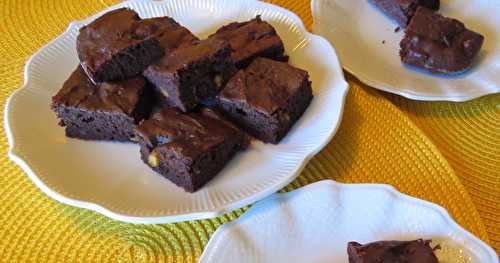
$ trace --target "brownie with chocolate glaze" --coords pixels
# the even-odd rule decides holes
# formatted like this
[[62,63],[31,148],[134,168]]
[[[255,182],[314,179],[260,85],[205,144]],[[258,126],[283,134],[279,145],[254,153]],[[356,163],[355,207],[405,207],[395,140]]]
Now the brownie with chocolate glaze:
[[426,8],[419,7],[406,30],[406,34],[400,45],[400,56],[403,63],[425,69],[431,72],[440,73],[458,73],[467,70],[472,64],[473,60],[479,52],[482,46],[484,40],[483,36],[466,28],[463,23],[455,19],[445,17]]
[[266,57],[277,60],[283,61],[287,61],[288,57],[284,55],[284,44],[274,28],[268,23],[258,16],[255,18],[245,22],[234,22],[224,26],[217,30],[214,34],[209,37],[213,38],[217,38],[225,40],[229,42],[233,50],[231,56],[237,68],[243,68],[247,66],[257,57]]
[[167,55],[177,48],[190,45],[195,41],[199,40],[195,35],[172,18],[167,16],[163,17],[159,17],[144,19],[141,20],[138,26],[135,30],[135,33],[142,36],[150,36],[158,40],[160,46],[164,51],[165,55]]
[[438,10],[440,7],[440,0],[370,0],[386,14],[394,19],[402,28],[406,27],[415,13],[418,7],[421,6],[434,10]]
[[173,19],[169,17],[161,17],[145,19],[141,19],[136,12],[130,9],[122,8],[106,13],[91,23],[81,28],[77,40],[77,51],[82,67],[94,83],[129,78],[139,74],[154,61],[173,50],[181,46],[188,45],[197,38],[187,29],[179,24]]
[[356,242],[349,242],[347,250],[348,253],[349,263],[378,263],[382,262],[387,263],[438,263],[438,260],[434,253],[435,248],[430,247],[430,240],[426,240],[418,239],[420,240],[408,241],[379,241],[363,245]]
[[152,103],[152,93],[147,86],[144,77],[138,77],[121,81],[100,83],[96,85],[91,82],[79,66],[64,84],[57,94],[53,97],[51,106],[60,120],[59,124],[65,128],[66,136],[88,140],[102,140],[125,141],[133,140],[135,135],[134,130],[139,121],[148,116]]
[[165,105],[176,107],[185,112],[190,111],[202,101],[215,96],[228,79],[233,75],[236,70],[231,59],[231,49],[228,42],[215,38],[200,41],[196,41],[190,45],[178,48],[165,56],[160,60],[148,67],[142,74],[155,86]]
[[184,113],[175,108],[170,107],[157,111],[147,120],[141,122],[136,131],[139,141],[142,160],[155,171],[186,191],[193,192],[199,189],[215,176],[237,152],[247,147],[248,139],[246,135],[212,110],[205,108],[194,112]]
[[238,126],[255,137],[265,142],[278,143],[287,133],[304,112],[313,98],[311,86],[307,72],[285,63],[263,58],[256,58],[245,70],[241,70],[233,76],[218,96],[219,106],[226,116]]

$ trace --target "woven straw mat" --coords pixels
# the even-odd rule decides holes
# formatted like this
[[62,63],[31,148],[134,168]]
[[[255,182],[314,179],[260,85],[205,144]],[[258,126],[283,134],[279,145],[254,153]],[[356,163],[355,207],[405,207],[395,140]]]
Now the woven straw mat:
[[[389,183],[403,192],[444,206],[458,223],[483,240],[500,250],[500,96],[490,96],[466,103],[429,103],[415,102],[376,91],[365,86],[352,77],[347,76],[351,85],[341,126],[333,141],[310,162],[298,179],[282,190],[288,191],[319,180],[329,178],[342,182],[357,183]],[[7,156],[8,144],[5,136],[0,136],[0,262],[195,262],[214,231],[222,224],[238,217],[245,209],[241,209],[216,219],[159,225],[135,225],[117,222],[90,211],[61,204],[44,195]],[[24,64],[31,54],[63,31],[70,21],[85,18],[114,3],[112,0],[91,1],[67,0],[1,0],[0,6],[0,104],[3,117],[4,104],[9,95],[22,85]],[[310,29],[312,24],[308,1],[283,1],[272,1],[297,13]]]

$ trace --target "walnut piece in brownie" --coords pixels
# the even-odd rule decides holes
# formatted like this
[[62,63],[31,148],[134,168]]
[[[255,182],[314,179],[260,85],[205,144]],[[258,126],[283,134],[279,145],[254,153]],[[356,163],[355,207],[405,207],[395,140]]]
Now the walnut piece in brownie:
[[432,72],[441,73],[455,73],[462,72],[468,69],[481,48],[484,40],[483,36],[466,28],[463,23],[455,19],[445,17],[426,8],[419,7],[406,30],[406,34],[400,45],[400,56],[403,63],[422,68]]
[[420,240],[408,241],[380,241],[362,245],[356,242],[349,242],[347,250],[348,253],[349,263],[377,263],[381,262],[388,263],[438,263],[438,260],[434,253],[434,249],[430,246],[430,240],[426,240],[418,239]]
[[129,78],[141,73],[151,63],[177,47],[185,45],[197,39],[190,31],[180,25],[170,17],[162,17],[146,19],[141,19],[135,11],[125,8],[121,8],[107,13],[80,29],[80,33],[77,39],[77,51],[82,67],[94,83]]
[[415,13],[418,7],[421,6],[426,7],[433,10],[438,10],[440,6],[440,0],[370,0],[377,6],[386,14],[396,20],[401,27],[406,27]]
[[277,143],[286,135],[293,125],[300,117],[309,105],[313,97],[309,77],[306,71],[296,68],[286,63],[263,58],[257,58],[244,70],[240,70],[227,84],[219,95],[219,106],[228,118],[248,133],[265,142]]
[[106,82],[96,85],[91,82],[79,66],[64,84],[62,88],[52,99],[52,103],[51,108],[56,112],[57,116],[60,120],[60,125],[65,127],[66,136],[89,140],[103,140],[128,141],[134,137],[134,130],[137,123],[148,115],[150,110],[152,98],[152,94],[146,86],[146,80],[142,77],[138,77],[127,80],[112,82]]
[[176,107],[185,112],[189,111],[202,101],[216,95],[228,79],[233,75],[236,70],[230,56],[231,50],[229,44],[225,41],[217,39],[208,39],[201,41],[196,41],[192,45],[181,47],[175,50],[147,68],[144,72],[144,76],[155,86],[159,94],[163,97],[164,103],[169,106]]
[[284,46],[281,39],[273,27],[268,23],[262,20],[259,15],[257,17],[249,21],[243,22],[235,22],[224,26],[217,30],[214,34],[209,37],[213,38],[217,38],[225,40],[229,42],[233,50],[231,56],[237,68],[242,68],[247,66],[257,57],[266,57],[277,60],[287,61],[288,57],[284,55]]
[[248,139],[245,134],[211,110],[205,108],[198,112],[184,113],[175,108],[165,108],[152,115],[150,119],[141,122],[137,129],[137,135],[141,149],[141,159],[154,170],[188,192],[196,191],[214,177],[237,152],[247,147]]

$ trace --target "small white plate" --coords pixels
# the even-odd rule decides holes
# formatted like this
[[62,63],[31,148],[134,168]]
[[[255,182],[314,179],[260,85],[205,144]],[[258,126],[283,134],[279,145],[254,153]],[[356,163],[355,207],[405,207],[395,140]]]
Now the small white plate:
[[206,263],[242,262],[280,262],[335,263],[348,262],[346,249],[349,241],[365,243],[381,240],[412,240],[420,238],[433,239],[433,245],[438,244],[443,248],[436,252],[441,263],[499,263],[498,258],[492,248],[459,226],[443,208],[431,203],[405,195],[386,185],[366,184],[353,185],[336,183],[330,180],[325,180],[304,187],[289,193],[277,194],[257,203],[239,218],[220,227],[213,235],[201,257],[200,263]]
[[500,15],[500,2],[489,0],[441,0],[441,7],[440,12],[444,15],[462,20],[469,29],[479,32],[485,36],[485,41],[482,49],[472,68],[467,72],[457,75],[447,76],[427,73],[410,68],[402,64],[399,57],[399,43],[404,35],[404,29],[396,33],[397,24],[386,16],[367,0],[313,0],[311,4],[314,21],[314,32],[327,38],[335,47],[344,68],[365,83],[375,88],[416,100],[434,101],[438,100],[449,101],[464,101],[473,99],[481,96],[500,92]]
[[153,172],[140,160],[139,149],[137,145],[106,142],[92,142],[66,138],[63,128],[59,127],[55,115],[49,108],[51,99],[78,63],[75,45],[78,29],[102,14],[107,10],[82,21],[71,23],[68,30],[39,51],[28,61],[25,72],[25,86],[10,97],[5,111],[6,129],[10,145],[9,157],[23,168],[36,185],[53,198],[67,204],[93,210],[118,220],[136,223],[163,223],[214,217],[249,204],[269,195],[285,186],[297,176],[310,158],[324,147],[332,137],[339,125],[348,87],[334,50],[328,41],[318,36],[308,33],[301,21],[295,14],[273,5],[251,0],[233,1],[200,0],[144,1],[125,2],[109,8],[131,7],[143,17],[170,15],[202,38],[228,22],[249,20],[259,14],[276,27],[285,44],[286,51],[290,58],[290,63],[306,70],[310,73],[315,98],[303,116],[279,145],[273,145],[254,142],[251,147],[234,158],[218,176],[194,194],[187,193]]

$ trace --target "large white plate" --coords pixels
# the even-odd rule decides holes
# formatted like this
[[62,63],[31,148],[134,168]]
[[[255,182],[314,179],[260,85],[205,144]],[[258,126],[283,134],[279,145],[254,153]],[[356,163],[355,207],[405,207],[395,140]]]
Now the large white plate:
[[178,0],[174,1],[130,1],[112,7],[111,9],[127,6],[139,12],[142,17],[170,15],[201,37],[205,37],[221,26],[232,21],[245,21],[259,14],[273,25],[283,39],[292,64],[310,72],[315,97],[307,111],[284,140],[277,146],[255,142],[246,152],[240,154],[215,178],[200,190],[193,194],[187,193],[153,172],[140,161],[138,145],[103,142],[91,142],[66,138],[62,128],[58,127],[55,115],[48,109],[52,97],[78,63],[75,45],[78,28],[94,19],[102,13],[82,21],[71,23],[67,31],[39,51],[28,61],[25,72],[25,85],[12,96],[7,104],[5,120],[10,146],[9,156],[23,168],[36,185],[53,198],[67,204],[93,210],[115,219],[135,223],[162,223],[213,217],[244,206],[275,192],[289,183],[297,176],[310,158],[321,149],[333,136],[340,122],[345,97],[348,87],[334,51],[329,42],[322,38],[308,33],[299,18],[291,12],[273,5],[255,1]]
[[411,240],[420,238],[433,239],[433,245],[438,244],[443,248],[436,252],[441,263],[499,263],[498,258],[491,248],[458,225],[443,208],[431,203],[405,195],[386,185],[364,184],[356,185],[340,184],[329,180],[325,180],[285,194],[276,194],[256,204],[236,220],[222,226],[216,231],[203,252],[200,263],[249,262],[276,262],[339,263],[348,262],[346,248],[349,241],[365,243],[381,240]]
[[447,76],[425,73],[402,65],[399,56],[399,44],[404,34],[403,30],[395,32],[397,24],[386,16],[367,0],[313,0],[311,4],[314,20],[314,32],[326,37],[336,48],[342,64],[345,69],[367,84],[375,88],[417,100],[426,100],[465,101],[485,95],[500,92],[500,26],[500,2],[491,0],[441,0],[441,7],[440,12],[446,16],[457,18],[463,21],[467,27],[484,35],[485,39],[483,48],[470,71],[459,75]]

